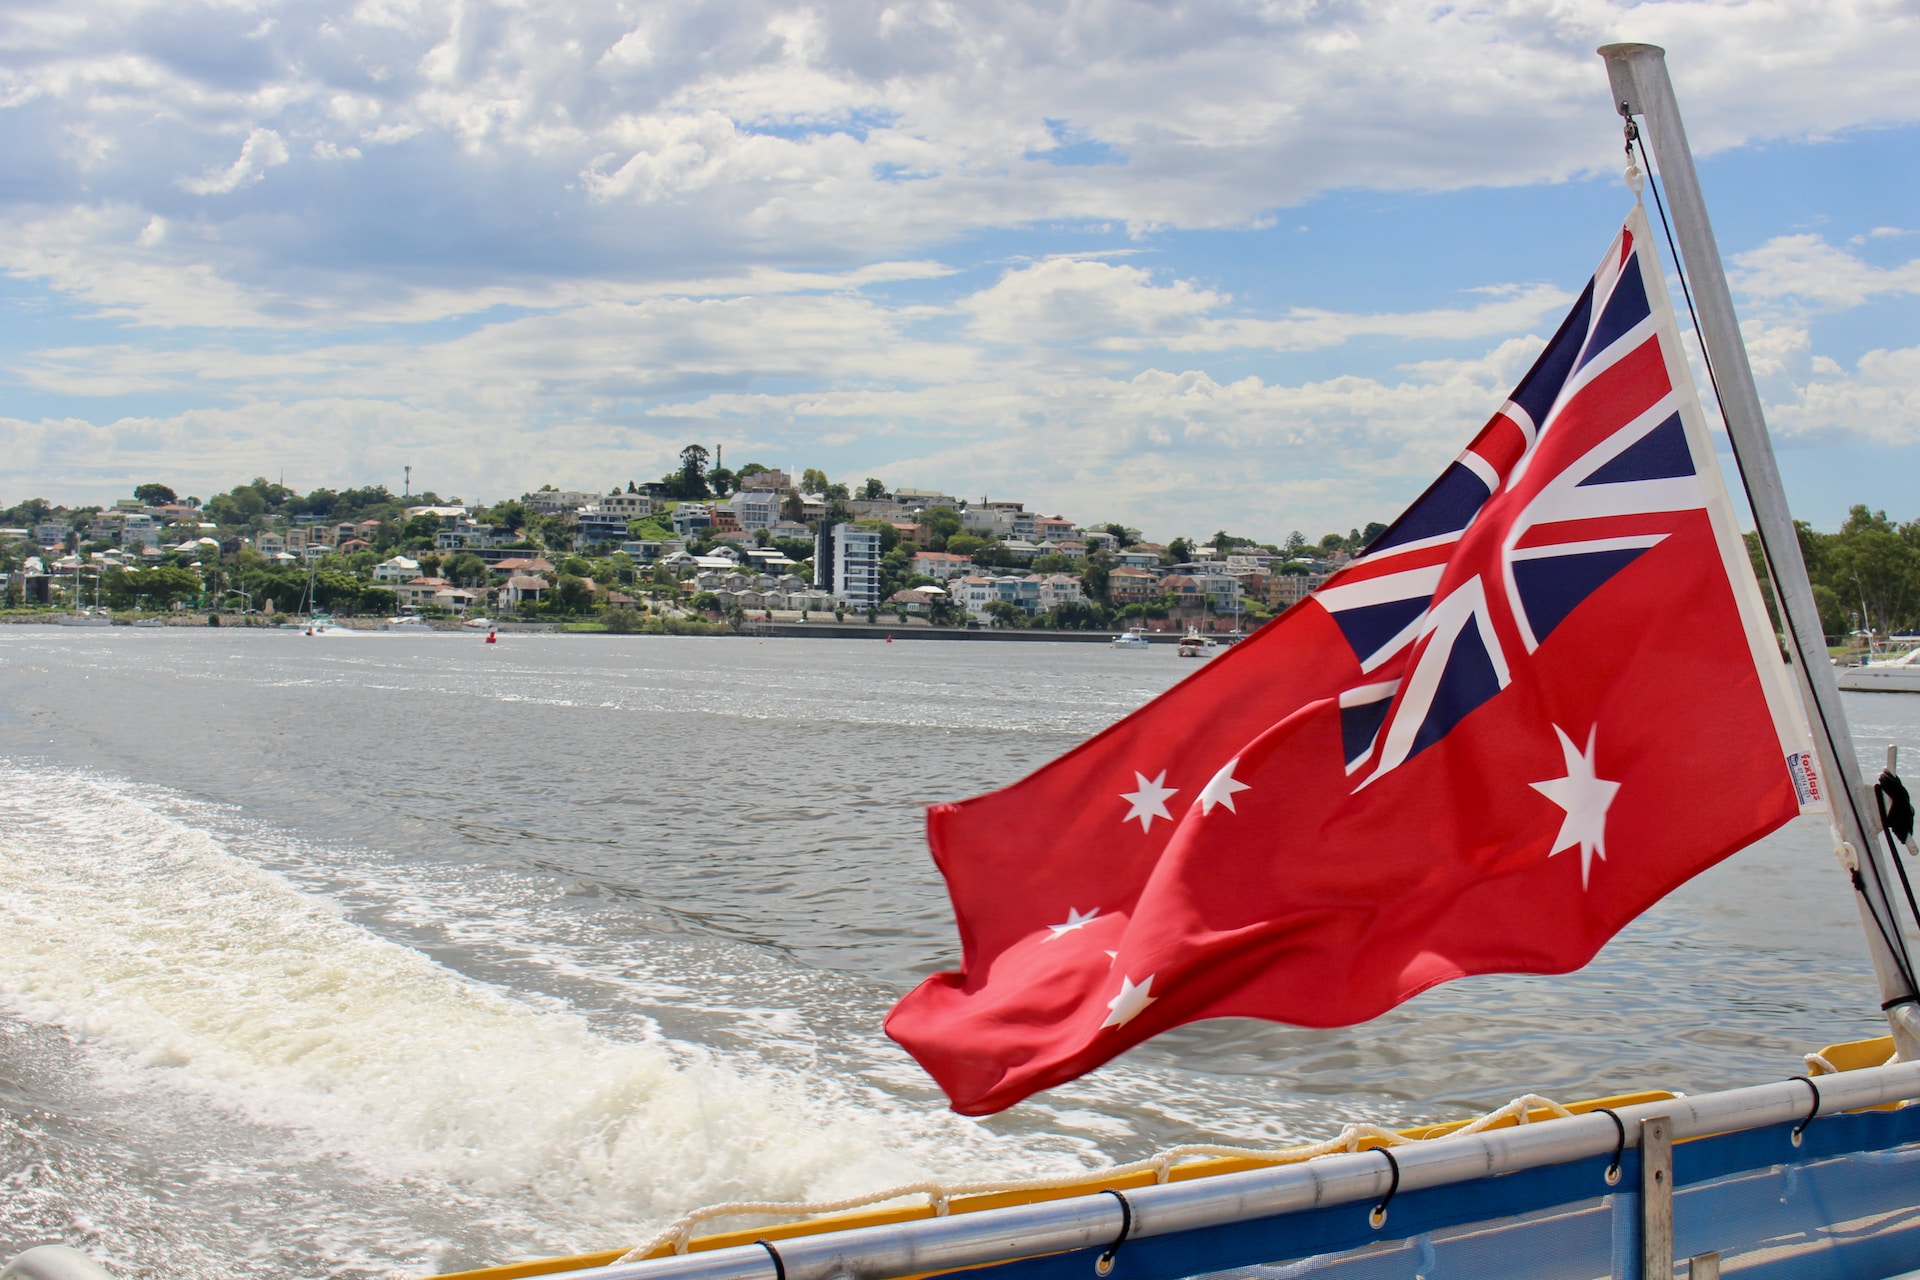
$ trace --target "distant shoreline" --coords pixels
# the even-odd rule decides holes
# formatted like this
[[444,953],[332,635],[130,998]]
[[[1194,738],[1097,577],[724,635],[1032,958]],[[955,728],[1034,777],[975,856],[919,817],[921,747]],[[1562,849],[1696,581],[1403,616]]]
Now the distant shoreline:
[[[1041,629],[935,627],[920,625],[888,626],[882,623],[846,622],[759,622],[747,631],[677,638],[780,638],[817,638],[834,640],[1064,643],[1085,644],[1110,644],[1119,631],[1109,630],[1068,631]],[[561,623],[508,621],[493,627],[501,634],[539,634],[619,637],[638,634],[598,630],[565,630]],[[169,629],[257,631],[298,631],[280,626],[209,625],[202,614],[161,621]],[[0,620],[19,625],[60,626],[61,614],[13,615]],[[1180,643],[1182,632],[1148,634],[1150,644],[1172,646]],[[454,626],[434,629],[436,634],[480,636],[480,631]],[[348,627],[352,630],[384,635],[377,627]],[[134,629],[131,623],[114,622],[115,629]],[[1218,643],[1227,644],[1226,636],[1212,636]]]

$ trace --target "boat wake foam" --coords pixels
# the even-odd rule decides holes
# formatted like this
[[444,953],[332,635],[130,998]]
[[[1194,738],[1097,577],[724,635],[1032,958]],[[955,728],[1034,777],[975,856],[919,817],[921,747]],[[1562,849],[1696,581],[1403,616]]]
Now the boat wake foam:
[[825,1082],[664,1044],[615,1040],[568,1010],[533,1006],[380,936],[143,800],[137,788],[104,777],[0,762],[0,917],[11,943],[0,951],[0,995],[18,1016],[79,1035],[125,1088],[183,1091],[256,1122],[307,1131],[318,1145],[389,1177],[419,1177],[522,1203],[531,1198],[594,1230],[595,1245],[712,1199],[832,1197],[927,1175],[921,1161],[902,1151],[888,1119]]

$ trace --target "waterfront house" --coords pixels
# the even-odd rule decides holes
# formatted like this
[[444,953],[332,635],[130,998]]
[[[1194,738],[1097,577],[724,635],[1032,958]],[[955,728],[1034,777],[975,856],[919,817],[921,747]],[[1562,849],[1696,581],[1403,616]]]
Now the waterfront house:
[[375,565],[370,573],[373,582],[383,584],[406,582],[420,576],[420,565],[418,561],[403,555],[395,555],[387,560]]
[[965,574],[971,570],[972,564],[970,557],[945,552],[919,551],[908,562],[913,573],[943,581]]
[[499,598],[503,606],[515,606],[527,602],[537,602],[550,587],[546,579],[527,575],[516,574],[508,578],[499,591]]
[[1105,589],[1105,595],[1108,602],[1116,607],[1153,602],[1160,594],[1160,574],[1149,570],[1130,566],[1119,566],[1108,571]]
[[417,577],[396,585],[394,589],[399,602],[404,606],[418,607],[432,603],[437,592],[451,588],[452,584],[436,576]]

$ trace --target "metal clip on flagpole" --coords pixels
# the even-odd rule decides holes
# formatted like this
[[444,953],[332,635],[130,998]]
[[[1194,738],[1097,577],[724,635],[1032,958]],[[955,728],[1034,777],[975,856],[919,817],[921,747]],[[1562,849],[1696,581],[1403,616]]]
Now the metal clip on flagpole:
[[1799,684],[1811,716],[1816,758],[1824,775],[1837,841],[1853,847],[1863,866],[1852,877],[1885,1010],[1901,1060],[1920,1060],[1920,1019],[1911,958],[1888,892],[1884,859],[1851,737],[1737,319],[1661,49],[1653,45],[1625,43],[1602,46],[1616,109],[1629,120],[1640,115],[1664,185],[1681,253],[1696,294],[1700,335],[1713,371],[1721,409],[1785,617]]

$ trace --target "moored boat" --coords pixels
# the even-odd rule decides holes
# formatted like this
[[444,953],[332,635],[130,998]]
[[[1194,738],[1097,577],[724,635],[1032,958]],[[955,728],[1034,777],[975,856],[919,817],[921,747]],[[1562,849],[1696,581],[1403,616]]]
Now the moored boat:
[[1151,645],[1145,628],[1137,626],[1116,637],[1110,643],[1111,648],[1121,650],[1146,651]]
[[1920,693],[1920,647],[1896,657],[1871,661],[1859,666],[1841,668],[1836,671],[1836,680],[1841,689],[1862,692],[1897,692]]

